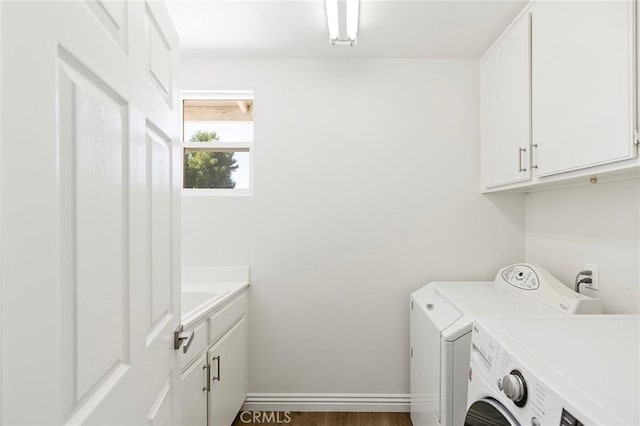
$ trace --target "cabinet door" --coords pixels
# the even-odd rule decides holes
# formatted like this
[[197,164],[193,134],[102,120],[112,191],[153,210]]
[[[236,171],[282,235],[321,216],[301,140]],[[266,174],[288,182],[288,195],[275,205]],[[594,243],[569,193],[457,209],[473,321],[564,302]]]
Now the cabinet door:
[[636,154],[633,148],[633,37],[634,17],[632,0],[622,1],[539,2],[532,8],[532,142],[538,145],[533,160],[538,164],[537,175],[544,176],[630,158]]
[[209,414],[210,421],[209,426],[230,426],[245,401],[248,388],[248,326],[246,317],[243,318],[216,343],[209,351],[209,361],[211,368],[211,391],[209,395]]
[[206,354],[203,354],[200,358],[195,361],[193,365],[186,370],[182,375],[181,385],[182,389],[182,421],[181,425],[188,426],[207,426],[207,392],[205,388],[207,384],[206,371]]
[[530,145],[530,15],[523,16],[485,57],[481,60],[481,145],[482,179],[484,187],[489,188],[529,180],[531,175],[529,163]]

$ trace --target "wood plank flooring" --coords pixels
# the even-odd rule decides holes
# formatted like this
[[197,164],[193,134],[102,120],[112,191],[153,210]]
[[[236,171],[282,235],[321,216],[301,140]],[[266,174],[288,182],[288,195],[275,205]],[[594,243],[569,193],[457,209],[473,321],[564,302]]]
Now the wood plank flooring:
[[241,411],[236,418],[232,426],[242,426],[246,425],[259,426],[279,426],[283,425],[296,426],[412,426],[409,413],[383,413],[361,412],[290,412],[287,417],[284,412],[271,414],[271,412],[260,413],[256,412],[256,422],[252,421],[252,412],[246,412],[243,416]]

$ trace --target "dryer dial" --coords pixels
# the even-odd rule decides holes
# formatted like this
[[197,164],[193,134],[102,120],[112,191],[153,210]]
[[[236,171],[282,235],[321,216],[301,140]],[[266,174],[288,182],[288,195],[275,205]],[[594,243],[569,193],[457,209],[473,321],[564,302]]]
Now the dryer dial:
[[510,374],[504,376],[501,382],[501,388],[504,394],[516,404],[517,406],[522,407],[526,404],[527,396],[527,387],[523,375],[517,370],[512,370]]

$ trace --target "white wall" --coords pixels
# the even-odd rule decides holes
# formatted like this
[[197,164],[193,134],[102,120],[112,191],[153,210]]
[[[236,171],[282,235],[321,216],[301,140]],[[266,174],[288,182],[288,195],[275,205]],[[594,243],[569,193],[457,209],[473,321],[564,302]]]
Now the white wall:
[[255,90],[255,189],[253,197],[183,198],[183,265],[250,266],[252,279],[250,313],[250,392],[296,393],[408,393],[408,300],[410,292],[434,279],[492,279],[498,267],[524,259],[524,195],[512,194],[486,196],[479,194],[478,61],[432,60],[212,60],[183,58],[182,88],[189,89]]
[[596,292],[585,289],[583,293],[601,298],[605,313],[639,313],[640,300],[640,180],[626,181],[585,186],[530,194],[526,195],[526,257],[528,261],[542,265],[563,282],[573,284],[576,273],[582,269],[584,262],[596,263],[599,267],[600,290]]
[[[4,371],[3,354],[4,346],[3,335],[4,337],[3,328],[2,317],[0,314],[0,383],[3,383]],[[2,296],[4,291],[2,277],[3,275],[1,267],[2,263],[2,253],[0,250],[0,311],[4,311],[3,300]],[[4,396],[3,393],[3,386],[0,386],[0,423],[3,423],[4,418],[3,413]],[[1,54],[0,57],[0,113],[2,106],[2,65]],[[0,48],[2,45],[3,36],[2,31],[2,10],[3,6],[0,2]],[[2,238],[3,232],[0,227],[0,241],[4,241]],[[0,120],[0,135],[2,134],[1,130],[2,124]],[[2,207],[0,204],[0,212],[2,212]],[[2,223],[1,216],[0,218],[0,223]],[[0,194],[0,200],[3,198]],[[0,188],[2,188],[1,184]]]

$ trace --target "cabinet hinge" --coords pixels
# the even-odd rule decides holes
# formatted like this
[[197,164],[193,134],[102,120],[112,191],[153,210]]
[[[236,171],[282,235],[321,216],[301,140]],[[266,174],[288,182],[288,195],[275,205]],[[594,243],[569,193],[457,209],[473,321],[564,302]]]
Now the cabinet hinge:
[[636,129],[635,131],[634,129],[634,144],[636,145],[640,145],[640,131]]
[[410,348],[410,357],[413,358],[413,348]]
[[413,305],[414,303],[412,299],[411,304],[411,310],[413,310]]

